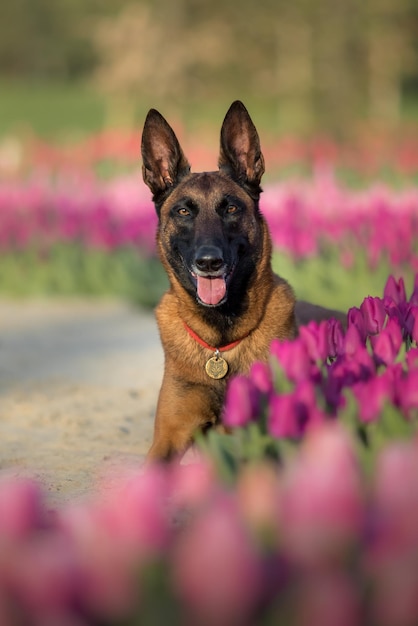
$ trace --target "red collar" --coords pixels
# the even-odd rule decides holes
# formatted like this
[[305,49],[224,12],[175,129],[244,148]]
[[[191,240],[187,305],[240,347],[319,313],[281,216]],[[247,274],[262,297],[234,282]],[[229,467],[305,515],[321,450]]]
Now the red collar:
[[238,345],[247,335],[231,343],[218,347],[214,347],[209,345],[202,339],[183,321],[184,328],[193,339],[203,347],[212,351],[217,352],[224,352],[230,350]]

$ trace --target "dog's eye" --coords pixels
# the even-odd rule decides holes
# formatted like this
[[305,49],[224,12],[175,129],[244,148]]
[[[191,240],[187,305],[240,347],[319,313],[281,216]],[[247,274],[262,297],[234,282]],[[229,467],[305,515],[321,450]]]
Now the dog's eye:
[[227,207],[226,213],[229,215],[233,215],[237,213],[238,212],[238,208],[234,205],[231,205]]
[[189,217],[191,214],[190,210],[184,207],[182,207],[177,210],[178,215],[179,215],[182,217]]

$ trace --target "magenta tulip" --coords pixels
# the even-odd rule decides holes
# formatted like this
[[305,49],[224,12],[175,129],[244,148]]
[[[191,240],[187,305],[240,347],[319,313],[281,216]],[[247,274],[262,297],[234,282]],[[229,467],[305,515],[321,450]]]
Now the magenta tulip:
[[412,417],[412,415],[418,415],[418,369],[413,369],[403,375],[398,382],[397,388],[399,405],[407,417]]
[[403,341],[401,329],[397,321],[392,318],[388,322],[385,328],[377,335],[371,337],[371,343],[377,364],[383,364],[388,365],[394,362],[398,354]]
[[273,389],[273,376],[271,367],[267,363],[261,362],[255,362],[251,367],[249,377],[252,383],[261,393],[265,394],[269,394]]
[[360,340],[363,345],[366,342],[367,332],[365,321],[362,313],[359,308],[354,307],[350,308],[347,315],[348,327],[347,334],[353,326],[357,329]]
[[300,338],[293,341],[285,341],[273,340],[270,349],[271,355],[276,358],[288,379],[295,382],[314,376],[317,370],[312,362],[307,349],[305,345]]
[[268,424],[268,431],[270,435],[279,438],[299,438],[302,433],[302,425],[300,422],[300,408],[298,408],[296,399],[293,393],[287,393],[289,394],[273,395],[270,399],[269,403]]
[[410,370],[417,368],[418,370],[418,347],[414,348],[412,348],[407,352],[406,357],[406,361],[407,365]]
[[352,390],[358,404],[360,419],[364,422],[369,422],[376,421],[384,407],[385,403],[392,397],[392,386],[390,378],[385,373],[372,378],[366,382],[359,382],[352,386]]
[[299,335],[302,342],[305,346],[311,360],[316,363],[325,361],[328,356],[328,335],[329,329],[327,320],[320,323],[312,322],[305,326],[301,326],[299,330]]
[[418,305],[418,273],[416,273],[414,279],[413,291],[409,300],[410,303],[414,305]]
[[231,379],[228,385],[227,390],[223,415],[223,423],[229,427],[242,427],[249,423],[257,414],[259,392],[253,384],[250,379],[243,375],[239,375]]
[[386,316],[386,313],[383,302],[380,298],[368,296],[370,297],[365,298],[360,307],[361,312],[364,320],[366,332],[371,335],[379,333],[383,328]]
[[268,416],[268,431],[272,436],[280,438],[299,438],[306,430],[324,422],[327,419],[325,415],[317,405],[317,400],[313,383],[307,380],[302,380],[297,386],[293,392],[288,394],[274,395],[270,398]]
[[332,319],[328,321],[328,354],[332,359],[343,353],[344,347],[344,331],[341,322],[338,320]]
[[345,335],[344,342],[345,355],[350,356],[355,356],[358,352],[358,351],[364,347],[364,341],[361,334],[357,324],[351,323],[350,322]]
[[408,307],[407,312],[405,316],[405,326],[409,336],[411,340],[418,344],[418,305],[414,305],[410,304]]
[[390,275],[387,280],[384,290],[384,297],[392,300],[396,305],[401,306],[406,304],[407,300],[404,282],[402,276],[397,282],[393,275]]

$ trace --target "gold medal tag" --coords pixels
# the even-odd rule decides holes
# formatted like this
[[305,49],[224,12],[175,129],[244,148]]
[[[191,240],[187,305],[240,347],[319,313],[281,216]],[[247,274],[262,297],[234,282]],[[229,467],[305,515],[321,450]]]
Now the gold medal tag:
[[219,354],[219,350],[215,351],[215,355],[208,360],[205,367],[207,375],[214,379],[222,379],[227,374],[228,370],[228,365],[226,361]]

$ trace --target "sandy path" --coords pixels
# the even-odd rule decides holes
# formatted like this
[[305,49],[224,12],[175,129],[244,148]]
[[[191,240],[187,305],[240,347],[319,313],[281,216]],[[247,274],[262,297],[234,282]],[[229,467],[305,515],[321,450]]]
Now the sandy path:
[[121,466],[135,467],[141,464],[151,441],[155,406],[162,375],[163,356],[153,315],[130,307],[120,302],[52,301],[0,302],[0,475],[7,473],[17,476],[31,476],[40,481],[52,504],[82,497],[92,491],[98,481],[107,481],[109,473],[114,477]]

